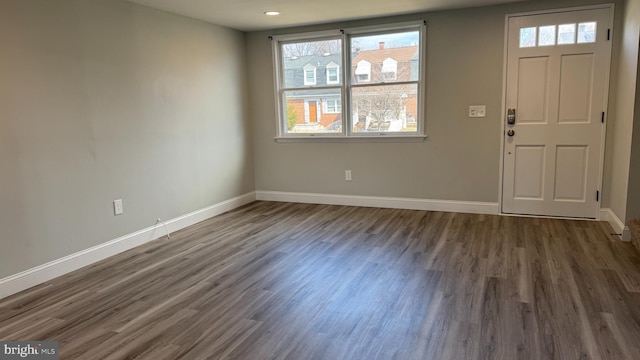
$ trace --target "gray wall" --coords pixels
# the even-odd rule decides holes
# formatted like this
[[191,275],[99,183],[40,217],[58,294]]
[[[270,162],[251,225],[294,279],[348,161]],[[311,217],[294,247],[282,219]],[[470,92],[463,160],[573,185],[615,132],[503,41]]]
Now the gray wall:
[[632,47],[635,39],[636,60],[635,102],[633,118],[632,147],[630,162],[630,171],[627,198],[627,207],[626,220],[640,219],[640,51],[637,50],[640,45],[640,0],[629,0],[627,18],[633,23],[633,27],[631,27],[629,37],[631,37],[629,43]]
[[[242,33],[121,1],[101,0],[1,0],[0,6],[0,216],[1,278],[152,225],[158,217],[169,219],[254,190],[253,162],[246,102],[244,37]],[[125,215],[113,217],[112,199],[124,199]]]
[[[252,33],[247,36],[247,52],[249,60],[250,102],[254,129],[256,186],[257,190],[305,192],[491,202],[498,202],[500,174],[501,109],[502,103],[505,14],[599,3],[603,1],[534,1],[507,5],[429,13],[365,21]],[[273,139],[276,134],[271,49],[267,35],[374,24],[415,19],[426,19],[429,23],[427,31],[427,86],[426,105],[427,109],[426,132],[430,139],[422,143],[274,143]],[[487,104],[487,117],[483,119],[468,119],[468,105]],[[344,182],[344,169],[353,169],[353,182]]]

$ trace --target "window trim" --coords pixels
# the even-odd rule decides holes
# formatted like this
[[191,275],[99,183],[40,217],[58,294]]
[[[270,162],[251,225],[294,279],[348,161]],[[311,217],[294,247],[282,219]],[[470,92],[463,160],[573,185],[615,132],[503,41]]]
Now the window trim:
[[[333,61],[326,66],[326,83],[329,85],[333,85],[340,84],[340,65],[336,64]],[[335,69],[336,71],[336,80],[331,82],[329,72],[330,68],[331,70]]]
[[[398,64],[397,60],[394,59],[390,57],[387,57],[383,62],[381,70],[381,73],[385,81],[386,80],[393,81],[397,80],[397,75],[398,71],[397,68]],[[393,65],[393,71],[384,71],[385,69],[385,63],[389,60],[391,60]],[[393,76],[388,76],[388,75],[392,75]]]
[[[356,68],[354,72],[355,77],[357,80],[356,84],[357,83],[370,83],[371,81],[371,70],[372,66],[371,62],[368,61],[363,59],[356,64]],[[363,73],[358,74],[358,68],[362,66],[363,68],[367,68],[367,71]],[[363,75],[366,75],[366,79],[360,79],[358,78]]]
[[[323,105],[323,113],[328,114],[341,114],[342,112],[342,105],[339,97],[337,98],[324,98]],[[329,102],[333,102],[335,110],[334,111],[330,111],[329,106]]]
[[[317,84],[317,67],[310,64],[308,64],[303,67],[303,81],[305,86],[312,86]],[[312,82],[308,81],[307,74],[308,71],[313,71],[313,80]]]
[[[272,42],[272,57],[274,72],[274,91],[276,110],[277,133],[275,138],[276,142],[295,142],[313,139],[313,141],[363,141],[380,139],[384,142],[406,141],[410,142],[423,141],[427,138],[425,133],[426,125],[426,49],[426,20],[397,23],[313,32],[277,35],[268,37]],[[351,63],[350,43],[351,37],[364,35],[371,36],[403,32],[418,31],[419,37],[419,79],[408,83],[417,84],[417,112],[416,116],[417,128],[415,132],[376,132],[366,133],[353,131],[352,127],[351,96],[351,91],[354,87],[351,80],[353,71]],[[284,90],[283,85],[284,63],[281,57],[281,45],[285,43],[308,41],[335,40],[340,38],[342,46],[342,68],[338,67],[338,75],[342,82],[331,84],[327,82],[326,86],[311,87],[311,89],[319,88],[329,90],[339,89],[341,93],[339,96],[341,104],[342,131],[338,133],[287,133],[284,120],[285,111]],[[407,82],[393,82],[399,86]],[[289,91],[296,89],[290,88],[285,88]],[[374,85],[370,83],[360,85]],[[381,83],[376,85],[385,85]]]

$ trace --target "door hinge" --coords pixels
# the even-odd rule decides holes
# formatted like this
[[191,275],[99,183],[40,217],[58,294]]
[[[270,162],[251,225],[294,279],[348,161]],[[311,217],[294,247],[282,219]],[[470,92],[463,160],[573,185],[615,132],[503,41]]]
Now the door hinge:
[[611,37],[611,29],[608,29],[607,32],[607,40],[610,41]]
[[602,112],[601,122],[604,123],[605,121],[605,112]]
[[600,198],[600,192],[598,191],[596,191],[596,201],[599,202]]

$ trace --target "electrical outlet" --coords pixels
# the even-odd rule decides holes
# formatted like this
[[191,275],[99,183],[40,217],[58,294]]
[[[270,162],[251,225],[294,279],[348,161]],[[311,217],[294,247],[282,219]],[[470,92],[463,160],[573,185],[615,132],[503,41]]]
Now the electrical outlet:
[[351,170],[345,170],[345,181],[352,181],[352,174]]
[[478,105],[474,106],[469,106],[469,117],[474,118],[482,118],[486,117],[486,106],[484,105]]
[[113,201],[114,211],[114,215],[119,215],[123,214],[123,204],[122,199],[118,199]]

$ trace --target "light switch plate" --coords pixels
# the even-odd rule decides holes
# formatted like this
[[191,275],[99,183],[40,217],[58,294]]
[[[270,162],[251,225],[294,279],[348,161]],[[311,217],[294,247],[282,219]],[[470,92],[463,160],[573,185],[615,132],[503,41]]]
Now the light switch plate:
[[113,201],[114,211],[114,215],[119,215],[123,214],[123,204],[122,199],[118,199]]
[[473,106],[469,106],[469,117],[472,118],[482,118],[486,117],[486,106],[484,105],[471,105]]

